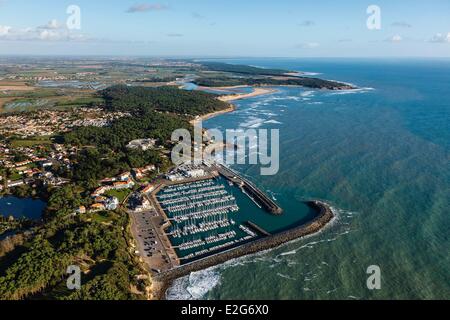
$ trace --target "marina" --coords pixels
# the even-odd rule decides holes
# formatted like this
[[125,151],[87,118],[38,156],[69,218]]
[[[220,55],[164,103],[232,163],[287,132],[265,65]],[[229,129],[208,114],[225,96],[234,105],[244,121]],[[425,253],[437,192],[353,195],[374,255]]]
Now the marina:
[[[174,169],[165,178],[161,178],[154,183],[155,188],[152,192],[144,195],[151,204],[152,209],[142,212],[130,212],[133,220],[132,229],[137,239],[136,251],[146,263],[153,275],[158,279],[170,278],[195,270],[214,265],[218,262],[275,246],[318,229],[330,221],[333,215],[324,203],[312,203],[310,207],[318,223],[305,226],[302,221],[298,220],[284,228],[280,228],[283,223],[283,210],[271,198],[249,181],[231,169],[221,165],[208,163],[199,165],[181,166]],[[192,173],[203,173],[194,178]]]
[[261,236],[257,231],[252,229],[246,222],[241,220],[239,216],[240,209],[235,195],[243,192],[233,184],[228,184],[226,179],[220,176],[210,179],[188,183],[169,186],[161,190],[155,197],[170,222],[170,226],[166,231],[166,235],[170,240],[182,264],[198,258],[210,255],[224,249],[234,247]]
[[221,164],[186,165],[175,168],[167,176],[156,181],[154,190],[150,193],[143,195],[149,201],[151,209],[141,212],[130,210],[133,221],[132,226],[133,232],[138,240],[136,250],[151,268],[152,272],[158,274],[237,248],[245,244],[267,237],[271,233],[264,231],[265,227],[259,227],[259,223],[272,219],[276,219],[277,212],[283,212],[270,198],[252,184]]

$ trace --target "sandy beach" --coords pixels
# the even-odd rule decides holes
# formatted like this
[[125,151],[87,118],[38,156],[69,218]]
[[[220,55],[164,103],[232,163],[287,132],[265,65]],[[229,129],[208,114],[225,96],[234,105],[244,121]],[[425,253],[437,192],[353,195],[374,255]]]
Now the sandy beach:
[[[220,96],[218,99],[224,102],[228,102],[264,95],[273,93],[278,91],[276,89],[268,88],[261,88],[257,87],[259,88],[254,88],[253,92],[246,94],[237,94]],[[190,121],[190,122],[194,127],[200,122],[210,119],[219,115],[235,111],[236,107],[230,103],[228,108],[215,112],[203,115],[196,118]],[[212,88],[215,89],[217,88]]]
[[254,88],[254,91],[250,93],[246,94],[239,94],[227,95],[219,97],[219,100],[226,102],[228,102],[243,99],[250,98],[263,95],[269,94],[277,92],[277,90],[275,89],[257,87],[259,88]]
[[[218,99],[224,102],[228,102],[264,95],[273,93],[278,91],[276,89],[268,88],[263,88],[257,87],[259,88],[254,88],[253,92],[245,94],[237,94],[220,96]],[[190,125],[196,126],[200,122],[210,119],[219,115],[235,111],[236,109],[235,105],[230,103],[228,108],[215,112],[196,117],[196,118],[190,121]],[[236,87],[222,87],[218,89],[224,89],[236,88]],[[211,89],[217,89],[216,87]],[[239,88],[243,86],[238,86]]]
[[217,116],[223,114],[235,111],[236,107],[234,105],[230,104],[229,103],[229,107],[225,109],[211,113],[196,117],[195,119],[190,121],[190,124],[194,126],[196,126],[198,123]]
[[229,95],[229,91],[232,91],[238,89],[250,87],[247,85],[238,85],[236,86],[229,86],[215,87],[197,86],[197,90],[198,90],[202,91],[213,90],[217,92],[223,92],[226,94],[228,93]]

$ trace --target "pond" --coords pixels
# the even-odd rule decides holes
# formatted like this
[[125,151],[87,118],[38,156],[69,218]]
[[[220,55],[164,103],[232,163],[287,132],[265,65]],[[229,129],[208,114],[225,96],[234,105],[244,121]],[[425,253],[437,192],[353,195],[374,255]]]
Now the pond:
[[46,206],[45,202],[41,200],[28,198],[20,198],[12,196],[5,197],[0,197],[0,214],[7,217],[12,216],[16,218],[25,218],[33,220],[39,220],[41,217]]

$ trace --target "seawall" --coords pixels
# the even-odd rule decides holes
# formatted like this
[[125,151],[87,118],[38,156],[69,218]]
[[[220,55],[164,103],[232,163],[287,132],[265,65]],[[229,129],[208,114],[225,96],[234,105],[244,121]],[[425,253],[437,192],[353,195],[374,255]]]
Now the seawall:
[[258,188],[252,183],[231,169],[219,164],[217,167],[219,173],[226,179],[236,184],[242,188],[246,192],[251,196],[254,197],[255,201],[261,205],[265,210],[275,215],[281,215],[283,212],[282,208],[279,206]]

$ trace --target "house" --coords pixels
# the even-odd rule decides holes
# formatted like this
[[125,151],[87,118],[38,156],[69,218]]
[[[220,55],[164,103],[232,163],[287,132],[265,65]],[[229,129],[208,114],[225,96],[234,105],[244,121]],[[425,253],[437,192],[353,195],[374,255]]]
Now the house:
[[29,169],[27,166],[20,166],[22,167],[18,167],[14,168],[18,171],[19,174],[24,174],[24,170],[25,171]]
[[130,199],[129,204],[131,209],[137,212],[140,212],[151,209],[152,207],[150,201],[145,197],[139,194],[134,194]]
[[26,166],[26,165],[31,163],[31,161],[29,160],[24,161],[18,162],[14,164],[14,167],[21,167]]
[[134,182],[130,180],[125,181],[115,182],[113,185],[113,189],[129,189],[133,187],[134,186]]
[[115,210],[117,209],[119,205],[119,201],[118,198],[114,197],[109,197],[111,198],[106,199],[105,204],[106,209],[109,210]]
[[17,180],[15,181],[11,181],[7,183],[7,187],[10,188],[20,186],[24,184],[24,181],[22,180]]
[[144,188],[141,191],[142,194],[147,194],[153,192],[155,190],[155,186],[150,184],[148,185]]
[[98,196],[96,197],[95,197],[94,201],[97,203],[101,203],[106,201],[107,199],[106,197],[102,196]]
[[75,210],[75,213],[78,214],[85,214],[86,212],[86,207],[84,206],[80,206],[79,208]]
[[90,208],[92,212],[101,211],[106,209],[104,204],[100,203],[96,203],[92,204]]
[[105,193],[108,189],[107,187],[103,186],[98,188],[91,194],[92,198],[93,196],[94,198],[99,196]]
[[151,209],[152,208],[151,204],[149,200],[145,198],[142,198],[140,203],[135,206],[134,209],[136,212],[140,212]]
[[155,171],[156,169],[157,168],[153,165],[148,165],[142,168],[138,168],[133,170],[134,172],[134,174],[137,179],[141,179],[142,178],[147,174],[152,171]]
[[125,172],[127,173],[123,173],[119,175],[119,180],[122,181],[126,181],[130,179],[131,177],[131,173],[129,172]]
[[46,161],[41,163],[42,168],[50,167],[54,165],[53,164],[51,161]]
[[137,139],[139,140],[134,140],[128,143],[127,148],[132,149],[139,149],[143,151],[145,151],[155,146],[157,141],[154,139]]

